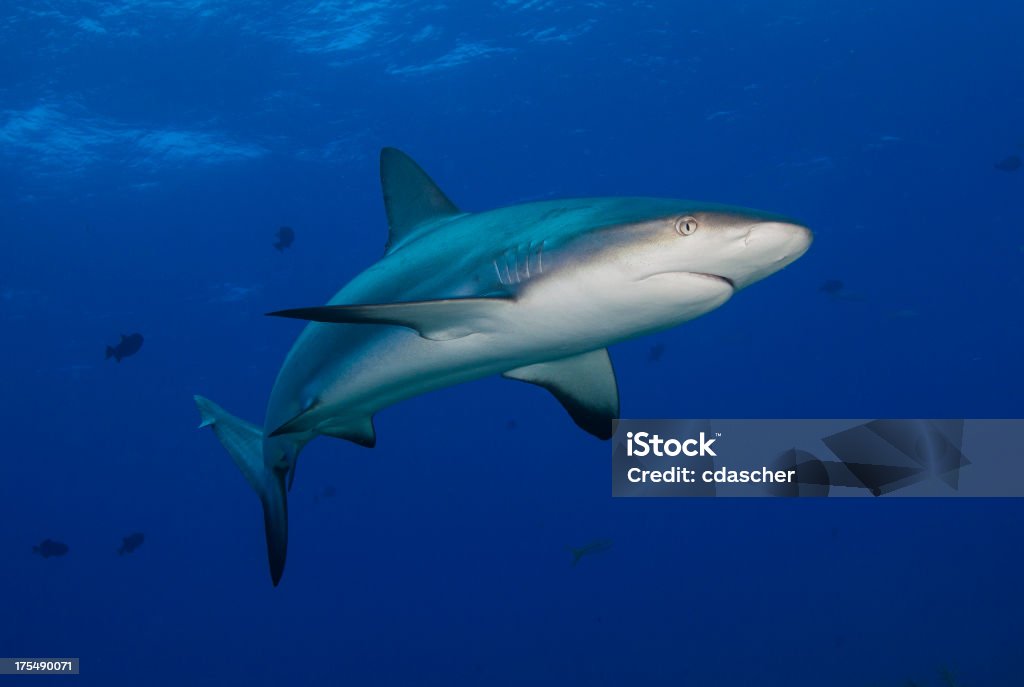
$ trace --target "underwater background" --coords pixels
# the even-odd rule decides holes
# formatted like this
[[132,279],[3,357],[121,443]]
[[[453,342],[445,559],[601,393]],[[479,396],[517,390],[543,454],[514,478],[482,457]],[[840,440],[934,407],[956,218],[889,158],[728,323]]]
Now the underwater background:
[[[0,590],[0,656],[82,658],[80,677],[32,677],[33,684],[332,684],[967,685],[1021,685],[1024,501],[1017,499],[611,499],[608,446],[577,429],[554,400],[539,389],[493,378],[416,398],[379,413],[375,450],[324,438],[306,448],[290,498],[290,562],[280,588],[270,586],[259,502],[209,430],[200,431],[192,394],[202,393],[244,419],[260,422],[276,372],[303,324],[264,317],[265,311],[321,303],[381,255],[387,235],[376,164],[380,147],[397,146],[413,156],[460,207],[473,211],[535,199],[600,195],[650,195],[724,202],[792,215],[815,231],[815,243],[801,260],[710,314],[674,330],[612,347],[625,417],[1023,417],[1024,173],[1024,5],[1016,1],[762,2],[337,1],[72,0],[0,4]],[[104,351],[136,331],[145,337],[140,351],[118,363]],[[69,547],[61,556],[32,549],[48,539]],[[281,226],[294,229],[293,245],[274,250]],[[575,565],[568,548],[599,543]],[[140,547],[119,553],[131,533],[145,534]]]

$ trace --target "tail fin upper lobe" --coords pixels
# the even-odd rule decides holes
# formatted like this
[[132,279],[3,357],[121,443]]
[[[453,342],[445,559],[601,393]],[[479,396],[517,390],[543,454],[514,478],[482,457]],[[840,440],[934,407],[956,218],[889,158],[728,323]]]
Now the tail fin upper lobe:
[[105,359],[109,359],[113,356],[117,362],[121,362],[121,358],[118,354],[114,347],[108,346],[107,345],[106,350]]
[[287,503],[285,485],[286,471],[268,468],[264,463],[262,450],[263,432],[258,427],[233,416],[216,404],[201,396],[194,397],[201,416],[201,427],[210,426],[246,479],[260,498],[263,508],[270,569],[273,583],[277,587],[282,575],[285,563],[287,546]]

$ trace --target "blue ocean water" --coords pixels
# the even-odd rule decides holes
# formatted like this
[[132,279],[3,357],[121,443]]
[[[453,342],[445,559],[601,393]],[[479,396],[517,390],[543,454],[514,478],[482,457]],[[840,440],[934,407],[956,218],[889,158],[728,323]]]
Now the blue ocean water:
[[[998,163],[1024,154],[1023,5],[1011,2],[743,2],[364,1],[71,0],[0,4],[0,375],[4,442],[0,474],[0,656],[81,656],[81,677],[31,678],[42,684],[359,684],[941,685],[947,669],[960,685],[1021,685],[1018,649],[1024,607],[1021,500],[710,500],[609,498],[609,447],[578,430],[555,401],[536,388],[492,378],[415,398],[378,414],[375,450],[324,438],[306,448],[290,499],[289,565],[280,588],[269,584],[259,502],[210,432],[198,430],[192,394],[203,393],[245,419],[260,421],[275,374],[302,324],[263,317],[270,310],[321,303],[380,256],[387,234],[376,169],[379,148],[396,145],[416,158],[459,206],[472,211],[543,198],[606,195],[683,197],[761,208],[797,217],[815,231],[816,241],[804,258],[701,320],[611,349],[626,417],[1023,417],[1024,172]],[[146,337],[141,351],[120,363],[104,359],[104,348],[133,331]],[[574,565],[567,547],[608,540],[613,546]],[[47,537],[68,544],[68,555],[43,559],[31,550]],[[145,533],[144,545],[128,556],[116,551],[130,532]],[[274,251],[275,232],[294,227],[294,246]]]

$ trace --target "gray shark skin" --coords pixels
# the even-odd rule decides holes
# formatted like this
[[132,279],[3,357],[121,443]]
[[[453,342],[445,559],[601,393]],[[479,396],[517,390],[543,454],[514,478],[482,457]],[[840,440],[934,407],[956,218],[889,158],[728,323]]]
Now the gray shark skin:
[[339,291],[326,305],[270,314],[310,320],[284,360],[270,397],[262,429],[240,420],[205,398],[195,397],[205,426],[211,426],[263,503],[272,581],[276,587],[283,571],[287,541],[286,495],[301,449],[318,434],[342,438],[371,448],[376,442],[372,419],[377,410],[430,391],[495,374],[541,386],[552,392],[582,429],[607,440],[620,403],[607,346],[679,325],[723,305],[737,291],[785,267],[806,252],[813,238],[807,228],[779,216],[745,209],[689,201],[645,198],[597,198],[534,202],[473,214],[460,211],[416,163],[397,149],[385,148],[381,154],[381,178],[390,231],[384,256]]

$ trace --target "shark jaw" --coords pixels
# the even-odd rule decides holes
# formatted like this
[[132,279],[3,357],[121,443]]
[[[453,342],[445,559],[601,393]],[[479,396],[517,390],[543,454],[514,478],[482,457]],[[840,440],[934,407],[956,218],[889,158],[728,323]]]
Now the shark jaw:
[[275,312],[271,315],[309,321],[280,368],[261,427],[240,420],[204,397],[196,397],[204,426],[211,427],[262,502],[272,582],[277,585],[283,573],[288,535],[287,496],[301,449],[316,436],[340,437],[363,447],[375,446],[374,413],[397,402],[437,389],[494,374],[536,385],[552,393],[579,427],[602,440],[610,437],[612,420],[619,415],[618,387],[606,346],[684,323],[723,305],[735,294],[798,259],[812,243],[810,231],[796,223],[767,213],[699,202],[650,198],[592,198],[526,203],[474,214],[461,211],[414,161],[399,151],[387,147],[381,153],[381,177],[390,232],[382,258],[348,283],[326,304]]

